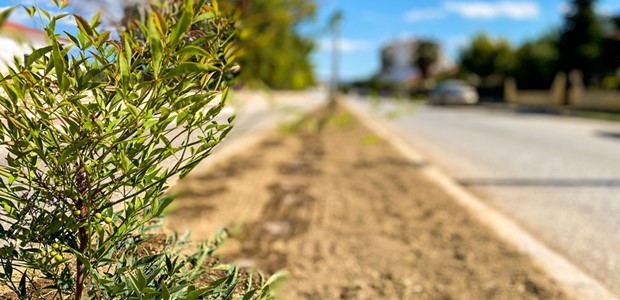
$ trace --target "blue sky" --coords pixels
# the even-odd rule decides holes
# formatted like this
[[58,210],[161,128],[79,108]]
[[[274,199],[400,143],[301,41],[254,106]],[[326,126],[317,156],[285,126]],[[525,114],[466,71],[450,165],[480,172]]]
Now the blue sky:
[[[91,16],[98,10],[105,10],[110,13],[103,15],[108,15],[114,18],[120,16],[121,6],[117,0],[72,0],[68,2],[72,5],[70,9],[61,10],[56,7],[51,0],[0,0],[0,11],[16,5],[22,5],[27,6],[38,5],[52,14],[67,13],[75,12],[82,15]],[[18,8],[11,13],[9,20],[11,21],[32,27],[40,28],[42,23],[45,22],[45,18],[36,14],[31,18],[23,8]],[[68,16],[61,19],[57,24],[57,32],[67,31],[68,32],[75,32],[76,28],[75,21],[72,16]],[[128,2],[136,0],[120,0]]]
[[[458,49],[477,33],[484,32],[493,37],[502,37],[508,39],[515,46],[527,40],[532,39],[561,25],[564,11],[569,9],[568,0],[382,0],[317,0],[319,4],[318,22],[324,24],[334,10],[340,9],[345,13],[341,31],[341,48],[342,52],[341,77],[345,80],[368,77],[379,69],[379,48],[387,42],[403,37],[422,38],[430,38],[440,43],[448,57],[454,59],[458,58]],[[316,35],[321,49],[313,56],[318,76],[322,79],[328,78],[330,68],[329,55],[329,37],[324,31]],[[596,9],[603,14],[620,14],[620,0],[598,0]]]
[[[0,10],[4,10],[13,6],[20,4],[27,6],[35,4],[39,4],[45,9],[49,11],[54,14],[63,12],[54,6],[50,0],[0,0]],[[20,7],[14,10],[10,15],[9,20],[14,22],[33,27],[41,27],[41,20],[45,19],[37,15],[31,18],[24,9]],[[59,26],[68,27],[75,24],[72,18],[67,17],[63,19],[63,20]]]
[[[515,46],[528,39],[532,39],[561,25],[563,12],[569,9],[569,0],[370,0],[316,0],[319,6],[318,16],[316,24],[304,27],[304,31],[309,32],[317,41],[320,49],[312,56],[319,79],[329,78],[330,62],[330,41],[325,26],[332,12],[340,8],[344,13],[340,45],[342,51],[341,72],[342,79],[349,80],[368,77],[379,70],[379,50],[385,43],[401,38],[426,38],[435,40],[441,44],[446,55],[453,60],[457,60],[459,50],[472,37],[483,31],[493,37],[502,37],[508,39]],[[114,0],[72,0],[72,4],[77,6],[78,10],[92,13],[93,6],[85,3],[93,3],[112,12],[118,11]],[[52,12],[58,12],[51,4],[51,0],[0,0],[0,9],[17,4],[28,4],[37,3]],[[598,0],[596,9],[602,14],[620,14],[620,0]],[[24,10],[18,10],[11,16],[13,21],[34,27],[40,21],[29,19]],[[71,18],[67,18],[58,25],[58,29],[72,31],[75,27]]]

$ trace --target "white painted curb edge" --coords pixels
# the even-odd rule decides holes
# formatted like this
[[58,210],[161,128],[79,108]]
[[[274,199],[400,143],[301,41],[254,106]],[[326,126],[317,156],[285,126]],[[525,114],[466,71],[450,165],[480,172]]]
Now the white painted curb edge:
[[520,251],[529,256],[565,289],[567,293],[580,299],[593,299],[600,300],[619,299],[600,283],[559,254],[540,242],[514,222],[486,204],[438,168],[430,163],[423,155],[402,138],[391,130],[387,125],[374,119],[367,113],[344,100],[339,102],[352,113],[367,127],[390,144],[408,159],[418,165],[425,166],[420,170],[424,175],[450,195],[458,203],[470,211],[480,222],[493,230],[500,238],[516,247]]

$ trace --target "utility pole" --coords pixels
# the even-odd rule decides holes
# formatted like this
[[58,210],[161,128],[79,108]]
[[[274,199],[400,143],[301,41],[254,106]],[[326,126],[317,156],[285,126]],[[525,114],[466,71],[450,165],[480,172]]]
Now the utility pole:
[[334,106],[338,94],[339,82],[339,57],[340,51],[339,47],[340,31],[340,24],[343,18],[343,14],[341,10],[337,10],[331,15],[329,22],[330,29],[332,37],[332,47],[331,70],[331,75],[329,97],[329,106],[332,107]]

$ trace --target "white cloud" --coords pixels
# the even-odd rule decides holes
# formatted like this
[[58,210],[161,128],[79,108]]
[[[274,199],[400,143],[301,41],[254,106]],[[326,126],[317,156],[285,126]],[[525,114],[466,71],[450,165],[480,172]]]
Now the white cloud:
[[[352,39],[340,39],[337,45],[338,50],[345,53],[362,51],[371,49],[372,45],[369,41],[364,40]],[[331,39],[324,39],[319,42],[319,47],[321,51],[332,51],[332,43]]]
[[566,15],[573,12],[574,10],[574,6],[568,3],[562,3],[558,5],[558,10],[561,14],[562,15]]
[[407,12],[404,17],[405,21],[410,22],[417,22],[444,18],[451,14],[455,14],[470,19],[492,19],[505,18],[517,20],[535,19],[541,16],[541,9],[537,3],[529,0],[521,1],[507,0],[498,2],[476,1],[444,1],[440,7],[434,8],[429,8],[415,9]]
[[417,22],[436,19],[440,19],[445,17],[446,13],[444,10],[437,8],[424,8],[422,9],[418,9],[409,11],[405,14],[404,18],[406,22]]
[[615,14],[613,14],[613,10],[611,7],[607,6],[602,6],[597,7],[595,11],[597,14],[603,17],[611,17]]
[[102,13],[102,18],[108,21],[114,22],[118,22],[122,18],[123,12],[123,4],[134,3],[139,0],[124,1],[98,0],[83,0],[81,1],[75,1],[73,8],[76,13],[86,18],[87,20],[91,18],[95,13],[100,12]]
[[541,11],[537,3],[530,1],[513,1],[491,2],[476,1],[472,2],[464,2],[446,1],[443,6],[444,10],[457,14],[470,19],[489,19],[506,18],[520,20],[539,18]]
[[76,18],[72,15],[68,15],[58,20],[58,24],[59,23],[70,26],[76,27],[77,25],[75,19]]

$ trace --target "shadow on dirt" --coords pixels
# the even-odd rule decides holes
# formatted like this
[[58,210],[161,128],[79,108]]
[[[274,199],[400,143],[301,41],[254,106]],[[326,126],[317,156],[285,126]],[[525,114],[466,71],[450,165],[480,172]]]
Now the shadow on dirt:
[[[315,199],[308,191],[308,186],[304,183],[304,179],[310,176],[318,176],[321,172],[318,165],[324,153],[320,139],[315,135],[301,135],[302,147],[295,157],[276,166],[279,175],[286,180],[273,183],[267,187],[270,197],[261,209],[261,215],[258,221],[244,224],[243,229],[235,238],[240,241],[240,247],[238,253],[232,253],[228,257],[235,261],[258,267],[268,273],[273,273],[288,266],[288,256],[283,245],[307,232],[315,209]],[[280,143],[268,141],[262,146],[271,147],[277,147]]]

